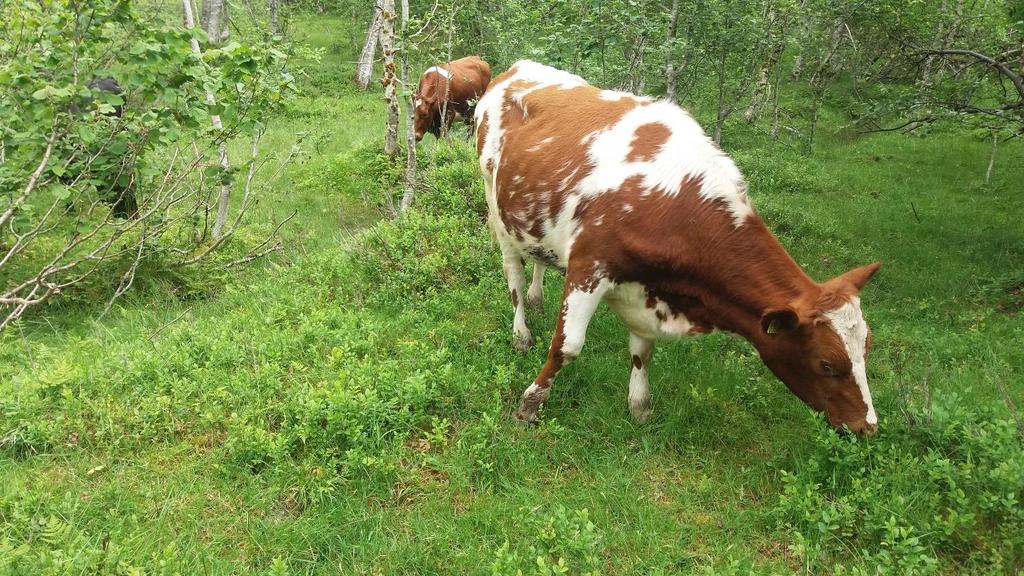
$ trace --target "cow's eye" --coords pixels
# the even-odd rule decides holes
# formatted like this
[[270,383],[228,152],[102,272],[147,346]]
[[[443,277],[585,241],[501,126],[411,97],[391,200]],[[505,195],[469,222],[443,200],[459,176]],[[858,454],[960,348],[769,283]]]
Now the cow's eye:
[[821,360],[821,363],[820,363],[822,371],[829,376],[834,377],[838,375],[837,371],[833,364],[827,360]]

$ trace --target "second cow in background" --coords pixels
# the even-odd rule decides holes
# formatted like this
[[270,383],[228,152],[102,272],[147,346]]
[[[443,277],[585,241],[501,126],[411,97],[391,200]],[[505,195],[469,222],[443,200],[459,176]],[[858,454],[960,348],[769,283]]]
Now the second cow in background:
[[415,113],[415,137],[418,142],[428,132],[439,138],[442,130],[448,131],[456,114],[472,122],[474,105],[489,85],[491,74],[489,64],[477,56],[468,56],[443,65],[431,67],[421,77],[417,93],[414,97]]

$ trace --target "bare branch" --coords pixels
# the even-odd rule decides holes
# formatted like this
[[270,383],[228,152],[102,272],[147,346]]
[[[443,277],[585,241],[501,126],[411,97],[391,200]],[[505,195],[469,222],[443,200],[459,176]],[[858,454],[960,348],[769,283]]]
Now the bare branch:
[[34,170],[21,194],[10,205],[0,216],[0,226],[7,222],[21,204],[35,188],[52,154],[53,148],[57,138],[58,133],[55,119],[51,133],[47,140],[47,144],[42,158],[36,169]]
[[1012,82],[1020,98],[1024,101],[1024,77],[1010,69],[1006,64],[984,54],[972,50],[960,49],[923,49],[919,52],[924,55],[945,55],[968,56],[986,64],[996,70]]

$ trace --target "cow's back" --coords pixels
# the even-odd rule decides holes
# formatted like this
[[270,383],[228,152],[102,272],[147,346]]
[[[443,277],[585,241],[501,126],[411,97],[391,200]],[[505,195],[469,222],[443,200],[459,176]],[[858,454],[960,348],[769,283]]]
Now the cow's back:
[[489,65],[478,56],[468,56],[440,66],[434,66],[425,71],[421,78],[418,93],[423,97],[434,100],[439,108],[446,102],[457,107],[460,113],[465,112],[469,105],[483,94],[488,86],[491,74]]
[[478,150],[482,169],[488,181],[493,225],[500,225],[528,254],[543,255],[551,263],[565,268],[570,248],[583,229],[594,230],[602,226],[611,235],[616,221],[644,219],[643,211],[663,210],[666,202],[652,203],[651,198],[664,199],[680,207],[690,203],[673,201],[682,194],[724,201],[724,221],[740,221],[752,213],[741,176],[732,161],[711,143],[695,120],[686,112],[672,103],[596,88],[577,76],[532,62],[520,62],[495,79],[477,108]]

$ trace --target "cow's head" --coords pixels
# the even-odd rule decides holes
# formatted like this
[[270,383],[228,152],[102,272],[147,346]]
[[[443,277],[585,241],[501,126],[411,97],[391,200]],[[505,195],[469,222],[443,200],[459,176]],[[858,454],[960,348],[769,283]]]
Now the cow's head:
[[851,271],[821,285],[821,291],[814,301],[798,301],[779,309],[770,310],[761,317],[761,343],[758,348],[766,365],[784,382],[791,391],[814,409],[824,412],[830,424],[838,428],[846,427],[857,434],[873,434],[877,429],[877,419],[867,381],[865,363],[871,340],[871,334],[860,308],[859,291],[879,268],[878,262]]
[[436,114],[435,106],[435,102],[433,98],[416,95],[413,99],[414,107],[414,125],[416,142],[420,141],[427,132],[434,132],[434,114]]

